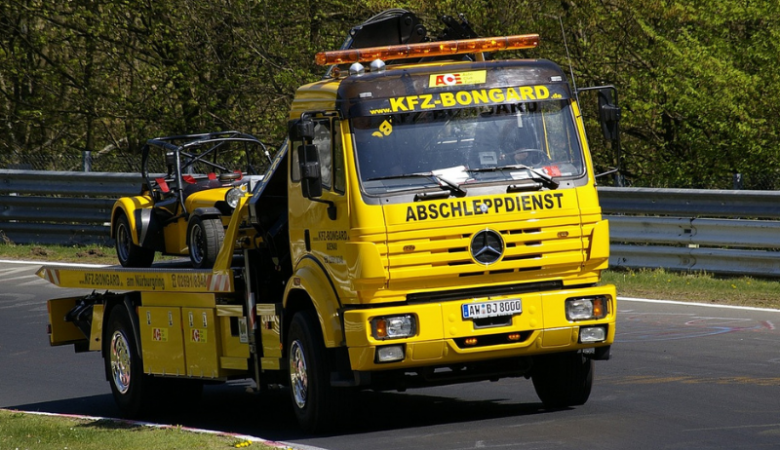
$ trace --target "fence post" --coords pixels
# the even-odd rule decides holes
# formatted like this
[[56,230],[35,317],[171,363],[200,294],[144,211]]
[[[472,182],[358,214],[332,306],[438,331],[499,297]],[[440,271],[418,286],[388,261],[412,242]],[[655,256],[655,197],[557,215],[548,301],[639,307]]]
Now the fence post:
[[736,190],[742,190],[743,188],[743,178],[741,173],[734,173],[733,176],[733,189]]
[[82,153],[83,171],[86,172],[91,172],[92,163],[91,152],[92,151],[83,151]]

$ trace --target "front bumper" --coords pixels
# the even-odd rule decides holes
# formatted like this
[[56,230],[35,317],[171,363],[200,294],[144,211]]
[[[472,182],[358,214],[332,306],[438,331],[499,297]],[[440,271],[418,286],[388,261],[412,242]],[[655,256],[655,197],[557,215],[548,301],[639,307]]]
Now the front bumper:
[[[462,318],[461,305],[489,299],[467,299],[435,303],[410,304],[380,308],[348,310],[344,314],[344,326],[352,370],[361,371],[388,370],[432,366],[443,366],[496,359],[517,357],[609,346],[614,341],[616,314],[616,293],[613,285],[494,297],[490,301],[521,298],[522,302],[522,313],[513,316],[505,323],[478,327],[474,321]],[[395,314],[411,314],[417,317],[416,335],[405,339],[379,340],[373,337],[370,322],[375,317]],[[605,295],[608,300],[608,313],[603,319],[572,322],[566,319],[565,304],[566,298],[592,296]],[[403,347],[403,359],[395,362],[377,362],[377,348],[390,345]],[[580,332],[582,328],[595,326],[605,327],[605,337],[604,341],[584,344],[580,342]],[[472,338],[476,338],[476,342],[466,342]]]

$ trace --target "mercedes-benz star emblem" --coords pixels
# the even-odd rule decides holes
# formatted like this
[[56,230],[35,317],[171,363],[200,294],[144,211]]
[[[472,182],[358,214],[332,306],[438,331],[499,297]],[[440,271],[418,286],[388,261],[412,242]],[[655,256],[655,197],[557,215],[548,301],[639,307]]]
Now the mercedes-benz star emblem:
[[497,262],[502,256],[504,249],[504,244],[500,234],[492,230],[487,229],[479,232],[474,235],[471,242],[470,250],[473,257],[477,262],[487,265]]

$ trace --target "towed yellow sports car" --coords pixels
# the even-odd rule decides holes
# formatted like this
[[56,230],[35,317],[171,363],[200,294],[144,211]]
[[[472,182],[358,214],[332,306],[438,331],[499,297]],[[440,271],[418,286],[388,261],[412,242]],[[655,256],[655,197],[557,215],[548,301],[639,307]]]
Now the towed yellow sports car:
[[142,174],[144,181],[140,195],[120,198],[114,205],[111,218],[111,236],[115,241],[119,263],[125,267],[150,267],[157,252],[168,255],[189,256],[194,267],[207,268],[212,267],[223,242],[225,229],[239,199],[254,188],[254,184],[262,179],[260,164],[265,162],[270,156],[265,145],[255,137],[234,131],[164,137],[150,139],[142,149]]

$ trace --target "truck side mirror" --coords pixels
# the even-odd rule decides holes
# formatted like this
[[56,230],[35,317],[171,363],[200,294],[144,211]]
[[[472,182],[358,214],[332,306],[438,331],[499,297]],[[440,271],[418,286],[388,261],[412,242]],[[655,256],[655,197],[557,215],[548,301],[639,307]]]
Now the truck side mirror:
[[307,198],[316,198],[322,196],[322,183],[319,159],[319,154],[316,145],[305,144],[298,147],[297,152],[301,178],[303,195]]
[[598,90],[599,115],[599,119],[605,139],[613,142],[618,140],[619,130],[619,123],[621,115],[621,111],[620,107],[616,105],[616,102],[613,98],[613,88],[604,88]]
[[315,126],[314,121],[308,118],[300,119],[289,122],[288,129],[291,141],[302,141],[311,142],[314,137],[314,130]]

